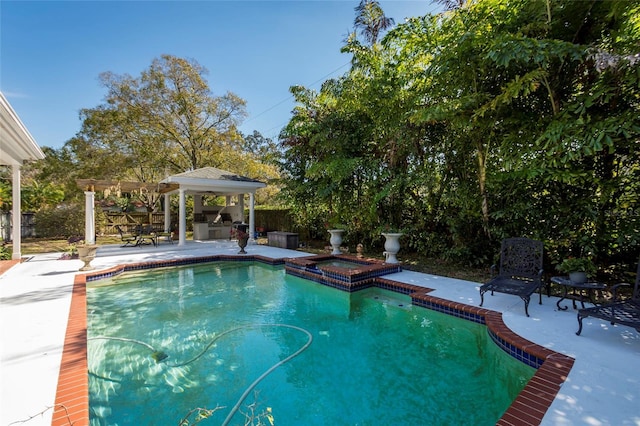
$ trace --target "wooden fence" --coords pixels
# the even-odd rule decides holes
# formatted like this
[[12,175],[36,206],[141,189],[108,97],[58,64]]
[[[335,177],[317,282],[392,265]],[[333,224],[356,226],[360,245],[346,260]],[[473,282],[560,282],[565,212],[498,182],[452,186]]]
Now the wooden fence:
[[[0,212],[0,236],[3,241],[12,241],[12,212]],[[34,213],[28,212],[26,213],[22,213],[21,226],[21,238],[28,238],[37,236],[36,235],[34,217]]]
[[[105,222],[98,225],[99,231],[107,235],[112,234],[117,234],[118,232],[116,228],[117,225],[125,232],[129,233],[134,231],[138,225],[149,224],[155,229],[164,229],[164,213],[129,212],[131,213],[104,213]],[[172,226],[177,223],[177,216],[172,215],[171,222]]]
[[[297,232],[293,228],[292,221],[288,210],[276,209],[272,210],[258,209],[255,212],[255,226],[257,231],[262,232],[276,231]],[[245,211],[245,222],[248,222],[248,211]]]

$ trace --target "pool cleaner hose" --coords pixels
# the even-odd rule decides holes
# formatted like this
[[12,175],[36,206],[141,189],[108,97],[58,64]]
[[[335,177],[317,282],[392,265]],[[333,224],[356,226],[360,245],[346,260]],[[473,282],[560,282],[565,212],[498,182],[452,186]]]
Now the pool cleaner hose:
[[252,383],[246,389],[232,409],[222,424],[222,426],[228,425],[232,418],[248,395],[263,379],[280,366],[297,356],[309,347],[312,342],[313,338],[310,332],[302,328],[296,326],[285,324],[260,324],[246,327],[260,327],[269,326],[289,328],[300,331],[306,334],[308,338],[307,342],[295,352],[272,366],[268,369]]
[[[299,331],[306,334],[308,338],[307,342],[295,352],[282,360],[273,365],[249,385],[231,410],[222,424],[222,426],[228,425],[242,403],[253,389],[265,378],[272,372],[285,363],[296,357],[310,346],[313,340],[312,334],[308,330],[292,325],[275,323],[277,324],[249,324],[233,328],[216,335],[205,347],[201,352],[194,357],[182,363],[172,364],[168,364],[169,367],[178,367],[185,366],[197,360],[205,354],[217,340],[226,335],[242,329],[253,328],[273,327],[288,328]],[[169,357],[165,352],[161,351],[146,343],[135,339],[105,336],[95,336],[87,340],[111,340],[120,341],[137,344],[145,347],[152,351],[151,357],[158,363]]]

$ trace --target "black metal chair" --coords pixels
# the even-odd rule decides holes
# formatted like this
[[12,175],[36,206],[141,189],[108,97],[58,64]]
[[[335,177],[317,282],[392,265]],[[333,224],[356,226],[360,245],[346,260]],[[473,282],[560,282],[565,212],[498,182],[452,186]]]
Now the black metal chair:
[[147,245],[152,244],[157,247],[157,237],[151,225],[136,225],[137,240],[136,245],[138,246],[143,245]]
[[133,234],[129,234],[125,233],[119,225],[115,225],[116,229],[121,237],[121,241],[124,243],[121,247],[133,246],[137,245],[138,238],[137,235]]
[[622,286],[630,286],[630,283],[622,283],[614,285],[611,289],[613,296],[612,301],[601,305],[579,310],[577,316],[579,328],[576,334],[581,335],[583,318],[593,317],[609,321],[612,325],[618,324],[634,328],[640,333],[640,263],[639,261],[634,289],[631,299],[622,301],[619,301],[617,295],[617,289]]
[[[156,236],[156,243],[159,244],[161,240],[162,240],[166,241],[173,245],[173,232],[169,231],[164,231],[163,227],[158,229],[154,229],[154,233]],[[168,229],[172,229],[171,225]]]
[[492,265],[492,279],[480,287],[481,306],[483,305],[485,292],[491,291],[492,296],[496,292],[518,296],[525,302],[525,312],[527,316],[530,297],[537,289],[540,294],[540,305],[542,301],[543,251],[543,243],[529,238],[510,238],[502,241],[501,248],[499,269],[496,275],[496,265]]

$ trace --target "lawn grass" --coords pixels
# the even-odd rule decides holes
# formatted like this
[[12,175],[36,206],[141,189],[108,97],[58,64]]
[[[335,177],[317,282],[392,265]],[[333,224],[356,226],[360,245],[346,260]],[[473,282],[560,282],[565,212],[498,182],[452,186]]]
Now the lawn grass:
[[[60,252],[68,252],[71,248],[71,244],[65,239],[52,239],[32,238],[22,239],[21,250],[23,255]],[[104,236],[97,239],[96,244],[100,245],[115,244],[119,244],[121,241],[119,236]]]

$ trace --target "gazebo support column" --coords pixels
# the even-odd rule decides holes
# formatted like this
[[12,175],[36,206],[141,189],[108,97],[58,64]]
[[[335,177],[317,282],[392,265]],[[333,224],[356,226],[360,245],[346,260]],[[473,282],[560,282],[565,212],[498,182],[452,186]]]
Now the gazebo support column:
[[255,196],[253,192],[249,193],[249,235],[250,235],[249,239],[249,243],[255,244],[255,214],[254,210],[255,204]]
[[95,244],[95,216],[94,212],[95,206],[94,201],[95,197],[95,193],[92,191],[85,191],[85,244],[90,245]]
[[21,210],[21,165],[13,165],[12,168],[13,179],[12,186],[12,222],[13,226],[12,231],[12,249],[13,247],[12,259],[21,259],[21,223],[22,219]]
[[179,240],[178,245],[182,246],[186,244],[186,208],[185,191],[182,187],[179,190]]
[[170,194],[168,194],[170,193],[164,194],[164,230],[165,232],[169,232],[171,231],[171,227],[170,200]]

